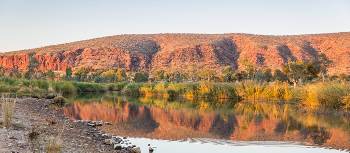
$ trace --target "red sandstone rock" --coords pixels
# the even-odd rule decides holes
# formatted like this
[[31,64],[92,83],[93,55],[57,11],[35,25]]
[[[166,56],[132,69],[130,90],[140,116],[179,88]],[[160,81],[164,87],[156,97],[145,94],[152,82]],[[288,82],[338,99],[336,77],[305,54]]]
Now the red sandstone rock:
[[272,36],[240,34],[215,34],[209,35],[205,34],[166,34],[144,35],[123,35],[106,37],[51,46],[40,48],[4,53],[0,54],[0,66],[8,70],[16,68],[22,71],[27,69],[29,62],[29,51],[36,52],[35,57],[39,63],[38,70],[43,71],[51,70],[60,71],[64,71],[68,67],[75,69],[83,67],[88,67],[94,69],[107,69],[117,67],[122,67],[130,71],[138,70],[153,71],[157,70],[174,71],[178,70],[183,71],[191,67],[212,69],[218,72],[223,67],[229,65],[235,68],[242,68],[242,61],[247,60],[260,67],[265,67],[273,69],[278,69],[290,59],[301,60],[309,60],[316,59],[320,53],[324,53],[333,63],[329,70],[330,74],[350,73],[349,63],[350,45],[350,33],[334,33],[330,34],[305,35],[287,36]]

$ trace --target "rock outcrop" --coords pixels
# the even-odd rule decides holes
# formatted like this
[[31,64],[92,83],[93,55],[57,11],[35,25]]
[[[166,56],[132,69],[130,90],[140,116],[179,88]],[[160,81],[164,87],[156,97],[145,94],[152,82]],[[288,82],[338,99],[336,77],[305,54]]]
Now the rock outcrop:
[[7,70],[17,69],[24,72],[28,67],[30,60],[29,53],[33,53],[39,64],[37,69],[41,71],[55,70],[64,72],[68,66],[74,70],[79,68],[86,67],[93,69],[97,69],[124,68],[129,71],[135,71],[139,70],[148,71],[155,71],[159,70],[170,71],[183,71],[190,68],[203,69],[210,69],[218,72],[223,66],[231,66],[237,69],[242,68],[242,63],[247,61],[259,67],[275,69],[279,69],[290,60],[299,60],[303,61],[312,60],[317,60],[319,55],[323,53],[333,62],[329,69],[329,74],[350,74],[350,57],[350,32],[344,33],[319,34],[311,35],[277,36],[242,34],[161,34],[139,35],[122,35],[98,38],[94,39],[33,49],[11,52],[7,52],[0,54],[0,66]]

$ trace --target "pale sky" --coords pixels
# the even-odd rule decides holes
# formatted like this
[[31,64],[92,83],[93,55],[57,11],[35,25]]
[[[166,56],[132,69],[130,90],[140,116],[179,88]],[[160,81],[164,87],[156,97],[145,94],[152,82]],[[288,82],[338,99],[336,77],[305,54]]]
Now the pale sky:
[[8,51],[38,47],[104,36],[123,34],[142,34],[165,33],[243,33],[280,35],[295,34],[323,33],[338,32],[350,32],[350,0],[0,0],[0,51]]

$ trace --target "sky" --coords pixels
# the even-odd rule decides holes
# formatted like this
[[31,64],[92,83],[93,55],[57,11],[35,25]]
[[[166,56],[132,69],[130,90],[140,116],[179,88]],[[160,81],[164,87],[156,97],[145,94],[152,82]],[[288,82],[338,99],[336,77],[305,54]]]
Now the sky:
[[350,32],[350,0],[0,0],[0,52],[32,48],[106,36],[122,34],[142,34],[165,33],[244,33],[278,35],[309,34],[314,33]]

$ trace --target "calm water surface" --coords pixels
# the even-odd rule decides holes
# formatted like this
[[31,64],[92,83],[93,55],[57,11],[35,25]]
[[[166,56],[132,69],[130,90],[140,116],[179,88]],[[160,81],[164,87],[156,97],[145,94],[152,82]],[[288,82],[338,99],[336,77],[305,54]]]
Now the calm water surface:
[[256,103],[232,103],[228,101],[211,102],[200,100],[193,102],[183,100],[179,101],[169,101],[162,99],[144,98],[130,98],[112,94],[104,95],[87,95],[75,97],[70,104],[65,107],[64,111],[65,115],[72,119],[87,120],[101,120],[114,123],[113,126],[102,127],[103,130],[114,135],[129,136],[132,143],[135,144],[143,149],[147,149],[147,144],[149,143],[157,147],[155,152],[178,153],[194,152],[207,153],[220,152],[220,153],[243,152],[264,152],[289,153],[318,152],[322,153],[335,152],[347,152],[341,149],[350,149],[350,118],[342,113],[330,112],[326,113],[302,111],[302,109],[296,106],[276,103],[266,103],[262,102]]

